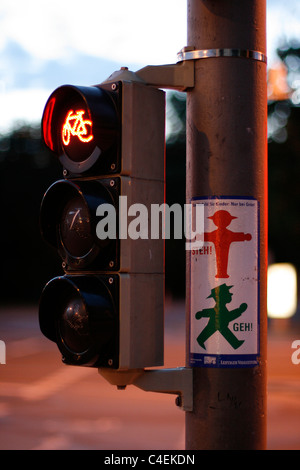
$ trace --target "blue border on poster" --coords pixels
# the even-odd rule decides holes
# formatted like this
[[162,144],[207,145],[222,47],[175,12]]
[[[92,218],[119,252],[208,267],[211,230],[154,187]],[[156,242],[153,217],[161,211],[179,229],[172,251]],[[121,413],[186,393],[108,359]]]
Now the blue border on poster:
[[[257,249],[258,257],[257,261],[258,265],[257,299],[257,338],[258,350],[257,354],[231,355],[221,355],[201,353],[191,353],[190,348],[190,336],[189,339],[189,367],[230,368],[245,368],[254,367],[259,364],[260,350],[260,292],[259,288],[260,282],[260,210],[260,203],[256,198],[248,196],[226,196],[209,196],[195,197],[191,198],[191,202],[196,201],[214,199],[235,199],[252,200],[257,202]],[[190,290],[191,288],[191,277],[190,279]],[[189,335],[192,333],[190,328]],[[191,275],[191,269],[190,271],[190,277]],[[191,291],[190,296],[191,298]],[[191,311],[190,316],[191,318]]]

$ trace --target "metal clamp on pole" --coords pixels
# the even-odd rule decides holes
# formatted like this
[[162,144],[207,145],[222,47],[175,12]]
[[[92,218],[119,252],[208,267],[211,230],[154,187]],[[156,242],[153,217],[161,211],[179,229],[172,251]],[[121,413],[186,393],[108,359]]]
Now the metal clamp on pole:
[[183,411],[193,411],[193,368],[178,367],[180,368],[166,369],[153,369],[145,370],[143,369],[127,370],[122,371],[103,368],[99,368],[99,374],[103,376],[107,381],[113,385],[115,385],[120,389],[125,389],[127,385],[133,385],[145,391],[174,394],[179,395],[176,399],[176,405],[180,407]]
[[255,60],[267,63],[267,59],[266,55],[261,52],[252,50],[233,48],[220,48],[214,49],[192,50],[194,49],[189,47],[187,48],[183,48],[177,55],[178,62],[185,61],[202,59],[222,57],[230,57],[243,58]]

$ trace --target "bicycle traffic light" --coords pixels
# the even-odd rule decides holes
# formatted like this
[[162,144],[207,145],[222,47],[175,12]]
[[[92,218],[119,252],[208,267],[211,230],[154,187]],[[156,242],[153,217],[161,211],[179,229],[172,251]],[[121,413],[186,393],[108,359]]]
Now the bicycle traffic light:
[[[64,273],[48,282],[41,295],[39,311],[40,328],[44,335],[57,344],[65,363],[69,364],[118,369],[132,369],[163,365],[164,237],[151,237],[150,229],[145,233],[151,212],[151,204],[161,205],[164,201],[165,109],[164,92],[139,81],[121,79],[91,87],[61,86],[53,92],[46,103],[42,120],[42,131],[44,142],[58,158],[63,168],[63,178],[53,183],[46,192],[41,204],[40,221],[41,233],[45,240],[53,246],[61,257]],[[141,226],[141,210],[146,217],[146,225]]]

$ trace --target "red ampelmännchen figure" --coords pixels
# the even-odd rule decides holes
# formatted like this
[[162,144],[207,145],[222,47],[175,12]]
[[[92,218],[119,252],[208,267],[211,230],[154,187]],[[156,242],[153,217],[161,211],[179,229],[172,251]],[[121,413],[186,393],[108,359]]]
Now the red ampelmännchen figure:
[[251,234],[246,234],[242,232],[234,232],[226,228],[232,220],[238,217],[232,216],[227,210],[217,210],[214,215],[207,218],[211,219],[218,228],[211,232],[204,232],[204,241],[214,243],[216,256],[217,270],[216,278],[228,278],[229,276],[227,271],[230,246],[232,242],[240,242],[252,240]]

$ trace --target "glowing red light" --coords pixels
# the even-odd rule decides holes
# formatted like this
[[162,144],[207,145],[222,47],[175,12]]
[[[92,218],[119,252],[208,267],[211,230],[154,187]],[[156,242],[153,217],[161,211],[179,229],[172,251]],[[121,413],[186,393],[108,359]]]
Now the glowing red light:
[[52,97],[46,106],[43,121],[43,132],[46,145],[52,150],[54,150],[54,145],[53,143],[51,129],[52,119],[56,98]]
[[67,115],[62,127],[62,140],[64,145],[66,146],[70,145],[71,137],[77,137],[80,141],[84,143],[89,142],[93,139],[92,128],[92,121],[88,119],[83,119],[83,115],[85,114],[85,110],[78,110],[76,111],[70,110]]

